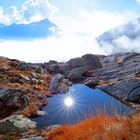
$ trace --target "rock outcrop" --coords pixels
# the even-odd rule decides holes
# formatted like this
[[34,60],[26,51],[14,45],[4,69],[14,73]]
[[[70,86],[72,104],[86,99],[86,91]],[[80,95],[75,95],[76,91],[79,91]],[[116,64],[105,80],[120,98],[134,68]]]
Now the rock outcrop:
[[122,100],[136,103],[140,103],[140,74],[140,54],[138,53],[127,53],[123,54],[117,54],[101,57],[103,58],[100,58],[102,64],[102,68],[96,70],[90,73],[91,78],[92,77],[96,77],[99,81],[100,79],[100,83],[98,87],[102,90],[112,95],[117,98],[121,99]]
[[99,55],[94,55],[88,54],[81,57],[76,58],[72,59],[65,63],[56,63],[48,66],[48,68],[53,69],[53,73],[60,73],[64,75],[71,81],[75,83],[76,82],[84,83],[85,84],[91,87],[97,87],[97,86],[102,90],[114,96],[115,97],[125,101],[139,103],[140,98],[139,94],[139,90],[140,64],[140,54],[138,53],[120,53],[111,55],[107,56]]
[[40,109],[47,103],[47,95],[48,97],[52,93],[49,89],[50,79],[51,79],[51,75],[47,73],[46,69],[44,68],[44,64],[35,64],[27,63],[13,59],[3,58],[5,57],[0,57],[0,108],[1,112],[0,115],[0,119],[2,119],[9,116],[9,115],[16,114],[21,114],[25,116],[30,117],[35,116]]
[[102,86],[101,85],[100,89],[116,97],[117,98],[132,102],[140,103],[140,78],[136,78],[132,79],[127,79],[119,81],[110,85]]
[[72,81],[78,81],[76,82],[84,80],[84,76],[83,76],[86,71],[93,70],[97,69],[102,67],[102,65],[98,56],[90,54],[86,54],[88,55],[85,55],[81,57],[72,59],[67,62],[69,65],[71,69],[65,72],[66,76],[67,77]]
[[[46,112],[41,112],[42,107],[47,104],[47,97],[53,96],[53,93],[64,93],[68,92],[70,85],[71,87],[72,82],[75,83],[79,82],[85,84],[90,87],[94,88],[98,88],[120,100],[128,103],[137,109],[140,108],[140,53],[126,53],[124,54],[116,54],[107,56],[99,55],[94,55],[88,54],[81,57],[72,59],[65,63],[60,63],[55,61],[51,61],[47,63],[41,64],[40,63],[36,64],[27,63],[20,61],[12,59],[8,59],[0,56],[0,112],[1,110],[0,117],[1,121],[0,122],[0,133],[5,133],[10,132],[19,133],[27,131],[30,129],[35,128],[35,123],[25,117],[32,117],[38,115],[42,115]],[[39,135],[30,134],[26,136],[19,136],[19,139],[28,140],[35,139],[40,140],[45,136]],[[0,137],[1,140],[1,134]]]
[[71,84],[71,82],[67,79],[66,79],[64,75],[60,74],[57,74],[53,76],[50,82],[50,90],[51,88],[52,92],[57,93],[67,93],[69,89],[69,87]]
[[48,71],[54,74],[59,73],[63,74],[65,77],[72,81],[76,82],[80,82],[84,80],[86,78],[82,75],[84,75],[84,73],[90,70],[93,70],[98,69],[102,67],[102,65],[98,56],[90,54],[86,54],[86,55],[81,56],[83,57],[74,58],[65,63],[45,63],[45,66]]
[[28,96],[26,94],[30,92],[28,90],[20,89],[4,88],[0,88],[0,111],[1,109],[0,118],[1,118],[5,117],[20,109],[24,106],[26,106],[29,102],[30,101],[24,98],[28,98]]
[[60,63],[56,62],[55,64],[47,65],[47,68],[52,70],[53,73],[60,73],[62,74],[71,81],[75,83],[79,82],[87,85],[91,87],[97,87],[115,97],[121,100],[136,103],[140,103],[140,91],[139,93],[140,85],[139,83],[140,79],[140,54],[138,53],[119,53],[117,54],[113,54],[108,56],[98,55],[94,55],[88,54],[81,57],[75,58],[72,59],[65,63]]
[[28,130],[36,128],[36,123],[27,118],[26,118],[21,115],[13,115],[15,116],[11,116],[6,118],[2,120],[0,120],[0,134],[13,133],[11,132],[16,133],[22,133],[28,131]]

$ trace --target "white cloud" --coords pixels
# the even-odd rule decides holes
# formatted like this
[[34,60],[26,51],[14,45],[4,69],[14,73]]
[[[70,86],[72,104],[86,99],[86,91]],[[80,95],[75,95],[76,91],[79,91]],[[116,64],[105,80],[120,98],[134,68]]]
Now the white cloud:
[[17,10],[16,6],[11,6],[8,8],[8,12],[4,11],[2,7],[0,7],[0,22],[4,24],[21,23],[29,23],[37,21],[39,21],[46,18],[51,19],[53,15],[57,12],[57,8],[49,3],[48,0],[26,0],[21,7],[21,9],[19,10]]
[[4,8],[0,7],[0,15],[3,14],[3,9]]
[[[40,61],[42,61],[40,62],[52,60],[50,59],[61,61],[65,61],[75,57],[78,57],[87,53],[98,54],[105,54],[104,49],[105,48],[101,49],[99,45],[96,43],[95,38],[97,35],[107,30],[116,26],[124,23],[138,16],[138,14],[134,12],[132,17],[128,12],[122,13],[112,13],[105,11],[94,11],[90,12],[86,11],[80,11],[80,13],[75,17],[71,18],[67,17],[57,16],[54,20],[54,22],[59,25],[62,31],[59,36],[57,36],[45,39],[32,41],[22,41],[24,42],[18,41],[11,41],[1,42],[0,45],[0,55],[7,56],[11,58],[15,58],[26,61],[35,62]],[[111,49],[111,45],[107,50]]]
[[20,12],[18,13],[23,16],[21,16],[19,21],[22,22],[26,22],[28,23],[41,20],[42,19],[47,18],[51,19],[54,13],[55,14],[57,12],[57,8],[49,3],[48,0],[27,0],[22,6],[22,8]]
[[125,36],[118,37],[120,38],[115,39],[111,42],[102,42],[104,46],[102,47],[104,47],[104,51],[109,54],[116,53],[122,53],[131,52],[135,52],[139,53],[138,52],[140,53],[140,45],[139,47],[140,42],[140,38],[134,39],[133,40],[124,35]]
[[9,16],[13,16],[14,14],[14,17],[17,13],[18,12],[16,7],[14,6],[10,6],[8,9],[8,14]]
[[78,57],[84,54],[89,53],[98,54],[102,54],[104,53],[99,47],[96,43],[93,38],[88,37],[84,37],[77,35],[70,35],[66,34],[58,37],[54,37],[46,39],[40,40],[23,42],[19,41],[12,41],[0,42],[0,55],[9,57],[10,58],[14,58],[30,62],[42,62],[51,60],[64,61],[68,60],[75,57]]
[[140,0],[136,0],[139,4],[140,4]]
[[104,32],[108,30],[135,19],[135,18],[139,17],[139,13],[134,11],[126,11],[122,13],[117,12],[103,11],[98,11],[94,10],[90,11],[84,10],[80,10],[78,14],[74,17],[64,17],[60,15],[57,15],[53,21],[59,26],[62,31],[69,33],[75,33],[83,35],[89,35],[95,37],[96,37]]
[[[49,4],[48,0],[27,0],[23,5],[20,11],[17,11],[15,7],[13,7],[8,11],[11,11],[12,23],[13,21],[13,14],[15,18],[15,22],[21,23],[25,23],[34,21],[39,20],[45,18],[51,18],[52,20],[62,31],[59,36],[57,36],[45,39],[32,41],[8,41],[0,42],[0,55],[18,59],[26,61],[31,62],[47,61],[52,59],[60,61],[65,61],[69,59],[74,57],[78,57],[87,53],[100,54],[105,54],[104,50],[100,48],[100,46],[96,42],[94,38],[106,31],[117,26],[125,23],[139,17],[139,13],[132,11],[126,11],[121,13],[117,12],[103,11],[98,11],[94,10],[90,11],[80,9],[79,13],[75,14],[75,17],[69,17],[63,16],[58,13],[52,17],[56,11],[56,8],[52,5]],[[7,17],[7,23],[10,22],[11,18]],[[113,46],[110,46],[109,50]],[[1,22],[1,17],[0,20]]]
[[133,40],[124,35],[125,36],[123,36],[119,38],[114,40],[114,42],[117,46],[119,51],[119,49],[120,49],[125,51],[125,53],[127,49],[127,52],[134,51],[140,52],[140,46],[139,48],[140,40],[140,39],[135,39]]

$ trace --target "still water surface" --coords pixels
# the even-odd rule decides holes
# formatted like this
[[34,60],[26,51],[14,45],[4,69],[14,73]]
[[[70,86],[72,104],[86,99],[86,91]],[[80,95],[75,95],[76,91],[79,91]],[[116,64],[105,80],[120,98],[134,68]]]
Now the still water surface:
[[[50,125],[57,124],[74,123],[81,120],[85,119],[85,118],[94,116],[99,113],[104,112],[110,115],[114,113],[125,115],[126,115],[132,112],[133,110],[117,100],[111,96],[110,96],[107,94],[98,89],[92,89],[84,85],[80,84],[76,84],[72,86],[67,94],[58,94],[53,96],[48,99],[48,105],[43,108],[43,111],[47,112],[44,115],[36,117],[33,120],[37,122],[38,128],[44,128]],[[69,107],[65,105],[65,100],[68,96],[69,97],[73,99],[73,104]]]

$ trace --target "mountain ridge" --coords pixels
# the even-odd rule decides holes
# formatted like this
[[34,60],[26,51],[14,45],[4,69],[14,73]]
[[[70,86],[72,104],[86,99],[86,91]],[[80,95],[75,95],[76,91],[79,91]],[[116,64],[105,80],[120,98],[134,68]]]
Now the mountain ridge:
[[44,19],[38,22],[34,22],[29,24],[18,24],[14,23],[10,25],[8,25],[0,24],[0,38],[3,39],[19,39],[19,40],[21,39],[26,40],[30,39],[43,38],[56,34],[58,31],[59,30],[57,26],[53,23],[47,19]]

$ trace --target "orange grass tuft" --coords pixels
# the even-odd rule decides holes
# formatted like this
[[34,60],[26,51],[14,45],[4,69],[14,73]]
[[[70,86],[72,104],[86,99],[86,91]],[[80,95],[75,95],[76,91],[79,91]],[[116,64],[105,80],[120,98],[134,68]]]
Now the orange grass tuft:
[[135,75],[135,77],[140,78],[140,73],[139,73]]
[[48,136],[49,137],[43,140],[140,140],[140,125],[138,125],[140,122],[140,115],[136,115],[133,119],[133,117],[126,117],[116,116],[99,115],[94,118],[91,118],[73,125],[64,125],[49,132]]

